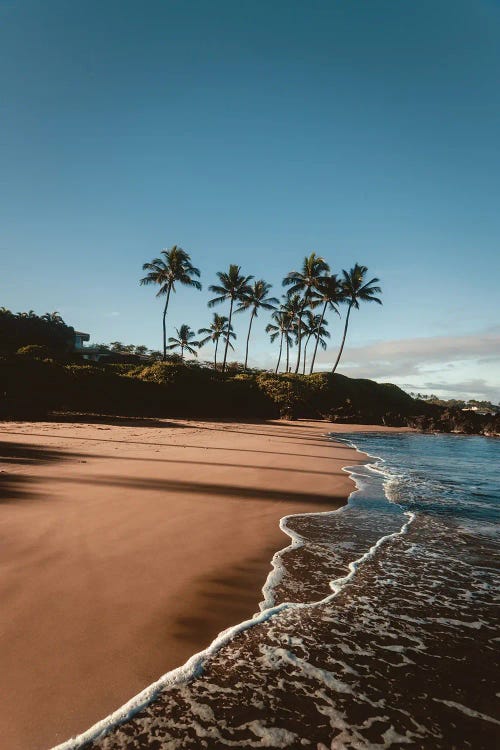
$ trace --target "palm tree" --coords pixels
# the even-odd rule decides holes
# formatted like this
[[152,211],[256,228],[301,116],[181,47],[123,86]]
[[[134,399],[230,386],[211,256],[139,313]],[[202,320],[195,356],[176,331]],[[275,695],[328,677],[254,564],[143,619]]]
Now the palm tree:
[[[309,341],[315,330],[314,326],[315,322],[313,313],[308,309],[306,309],[303,314],[301,322],[301,339],[305,341],[302,353],[302,374],[305,374],[305,369],[307,353],[307,348]],[[295,330],[296,339],[298,340],[298,332]]]
[[313,291],[317,286],[319,279],[329,272],[329,266],[323,258],[318,256],[314,252],[304,258],[301,271],[291,271],[283,280],[283,285],[291,287],[287,293],[292,294],[298,293],[303,294],[302,303],[302,307],[298,316],[297,336],[298,352],[297,361],[295,371],[296,374],[299,368],[301,357],[301,321],[303,313],[310,301]]
[[323,320],[324,326],[319,327],[319,335],[318,339],[320,345],[323,350],[326,350],[327,346],[327,341],[325,340],[330,338],[330,334],[326,326],[327,326],[329,321]]
[[[228,329],[228,318],[214,313],[211,325],[207,328],[202,328],[198,330],[198,334],[207,334],[200,342],[200,348],[210,341],[215,342],[214,363],[214,369],[217,370],[217,353],[220,336],[236,339],[236,336],[233,330],[232,324]],[[233,345],[229,341],[229,348],[234,349]]]
[[359,301],[374,302],[382,304],[381,300],[374,295],[382,292],[381,288],[377,285],[380,279],[374,278],[366,282],[365,278],[368,270],[366,266],[361,266],[357,262],[349,272],[342,270],[343,277],[342,284],[346,302],[348,302],[348,310],[346,318],[343,336],[337,359],[331,373],[335,373],[337,367],[341,357],[345,342],[351,309],[354,308],[359,309]]
[[46,313],[41,316],[41,319],[55,324],[64,324],[64,322],[59,312],[55,311],[51,313]]
[[303,362],[303,367],[302,374],[305,375],[307,352],[307,348],[311,337],[316,336],[316,343],[319,341],[323,349],[327,348],[325,338],[330,338],[330,334],[327,329],[328,322],[320,315],[315,315],[311,312],[307,310],[304,317],[302,334],[307,336],[304,347]]
[[190,255],[175,244],[170,250],[161,250],[161,258],[155,258],[149,263],[143,263],[143,270],[148,271],[147,275],[140,280],[141,285],[157,284],[160,288],[156,296],[166,295],[166,299],[163,314],[163,359],[165,362],[167,349],[166,340],[166,317],[171,291],[175,291],[175,283],[178,282],[183,285],[201,289],[201,283],[195,279],[200,278],[200,271],[192,265]]
[[[235,264],[230,264],[228,272],[217,272],[217,276],[221,284],[210,285],[209,290],[218,296],[209,301],[208,306],[212,307],[229,299],[230,301],[230,307],[228,321],[228,331],[233,330],[231,329],[234,300],[241,301],[251,290],[249,283],[253,278],[253,276],[243,276],[241,273],[241,267]],[[227,335],[226,340],[222,370],[223,373],[226,368],[227,352],[229,344],[229,335]]]
[[[342,285],[335,274],[322,277],[314,292],[314,297],[311,303],[313,309],[322,303],[323,305],[321,316],[321,321],[319,328],[323,325],[324,318],[327,308],[336,312],[340,316],[337,304],[345,300],[345,293]],[[310,369],[310,374],[313,373],[319,340],[319,333],[316,338],[315,346]]]
[[[310,309],[306,309],[303,314],[301,322],[301,338],[306,340],[305,341],[302,353],[302,374],[305,374],[305,369],[307,353],[307,347],[310,339],[314,332],[314,316]],[[298,340],[298,335],[296,331],[296,336]]]
[[278,373],[280,363],[282,354],[283,338],[286,336],[287,350],[292,342],[292,340],[289,332],[290,328],[290,324],[289,317],[284,310],[275,310],[271,317],[274,322],[267,325],[265,331],[270,335],[270,339],[273,344],[278,336],[280,336],[280,343],[279,354],[275,372]]
[[181,360],[183,360],[184,351],[185,349],[191,354],[197,357],[197,353],[196,349],[200,347],[200,342],[192,340],[196,333],[186,324],[182,324],[179,329],[175,329],[177,334],[177,338],[173,337],[169,337],[169,342],[171,342],[167,347],[168,350],[172,350],[177,348],[181,348]]
[[298,323],[300,313],[303,312],[303,300],[299,294],[292,294],[289,296],[284,298],[284,302],[281,308],[285,315],[288,323],[287,334],[285,339],[286,345],[286,372],[289,372],[289,358],[290,348],[293,344],[293,340],[291,334],[292,331],[296,330]]
[[277,298],[267,296],[272,286],[261,279],[253,283],[248,292],[243,295],[239,305],[236,310],[237,313],[251,309],[250,319],[246,343],[246,348],[244,370],[247,370],[249,343],[252,325],[254,318],[257,317],[259,309],[270,310],[274,310],[279,303]]

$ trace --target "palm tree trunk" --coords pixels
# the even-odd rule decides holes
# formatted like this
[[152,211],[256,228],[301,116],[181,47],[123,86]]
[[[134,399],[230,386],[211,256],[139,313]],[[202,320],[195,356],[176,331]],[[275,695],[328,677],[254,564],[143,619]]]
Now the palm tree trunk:
[[280,340],[280,344],[278,360],[275,372],[276,375],[278,372],[282,354],[283,336],[283,332],[282,330]]
[[310,339],[312,334],[309,334],[306,340],[305,347],[304,345],[303,365],[303,369],[302,374],[305,375],[306,364],[307,348]]
[[184,346],[181,345],[181,361],[183,361],[183,356]]
[[289,369],[289,329],[287,329],[286,334],[286,373],[288,373]]
[[251,330],[252,325],[255,314],[255,308],[253,308],[251,316],[249,326],[246,343],[246,353],[245,358],[244,369],[246,372],[247,366],[248,354],[249,346],[249,342]]
[[214,369],[216,372],[217,368],[217,353],[219,340],[217,337],[215,344],[214,363]]
[[314,373],[313,372],[317,351],[320,335],[320,331],[322,327],[325,314],[328,303],[326,300],[323,308],[320,323],[318,328],[318,332],[316,338],[315,346],[311,363],[310,374]]
[[222,372],[225,372],[226,366],[226,362],[228,349],[231,326],[232,315],[234,299],[231,296],[230,310],[229,314],[228,327],[223,361]]
[[337,359],[332,370],[332,374],[336,373],[335,372],[341,357],[345,342],[348,325],[350,313],[352,306],[352,302],[350,302],[348,310],[344,330],[343,336],[340,349],[338,354]]
[[163,315],[163,361],[166,361],[166,317],[171,289],[171,284],[168,289],[167,296],[164,308]]

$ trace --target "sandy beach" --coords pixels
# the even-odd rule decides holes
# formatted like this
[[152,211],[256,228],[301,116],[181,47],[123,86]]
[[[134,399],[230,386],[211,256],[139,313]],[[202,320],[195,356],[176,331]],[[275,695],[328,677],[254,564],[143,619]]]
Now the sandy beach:
[[333,426],[319,422],[270,422],[259,424],[110,419],[88,422],[10,422],[2,424],[1,525],[1,626],[0,657],[2,680],[0,734],[9,750],[44,750],[88,728],[170,669],[180,666],[194,653],[207,646],[220,631],[256,613],[273,553],[290,542],[277,526],[280,518],[287,514],[334,509],[344,503],[354,485],[341,467],[362,461],[361,454],[323,437]]

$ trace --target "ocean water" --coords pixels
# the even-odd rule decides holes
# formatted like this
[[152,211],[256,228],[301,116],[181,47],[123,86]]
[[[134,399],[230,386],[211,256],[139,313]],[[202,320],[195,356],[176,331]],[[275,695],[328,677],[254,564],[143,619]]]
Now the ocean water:
[[[226,631],[209,649],[163,679],[75,745],[103,749],[173,748],[313,748],[317,750],[354,750],[395,748],[492,749],[500,745],[498,600],[499,568],[500,442],[489,438],[405,433],[358,433],[338,437],[372,456],[368,464],[347,469],[358,485],[347,506],[336,512],[295,516],[282,519],[282,527],[293,539],[290,546],[275,555],[259,611],[253,620]],[[104,737],[93,739],[103,729]]]

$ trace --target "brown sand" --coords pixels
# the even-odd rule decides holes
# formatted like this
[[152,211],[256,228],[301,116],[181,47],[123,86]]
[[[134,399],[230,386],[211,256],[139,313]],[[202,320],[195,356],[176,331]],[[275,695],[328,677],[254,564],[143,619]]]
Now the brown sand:
[[0,667],[2,690],[0,701],[0,735],[3,747],[13,750],[44,750],[88,728],[156,679],[208,645],[220,631],[256,613],[273,553],[289,543],[277,525],[280,517],[293,513],[333,509],[343,504],[354,486],[341,467],[360,462],[361,454],[322,437],[332,426],[321,422],[264,423],[258,424],[109,419],[94,423],[3,423],[0,486]]

